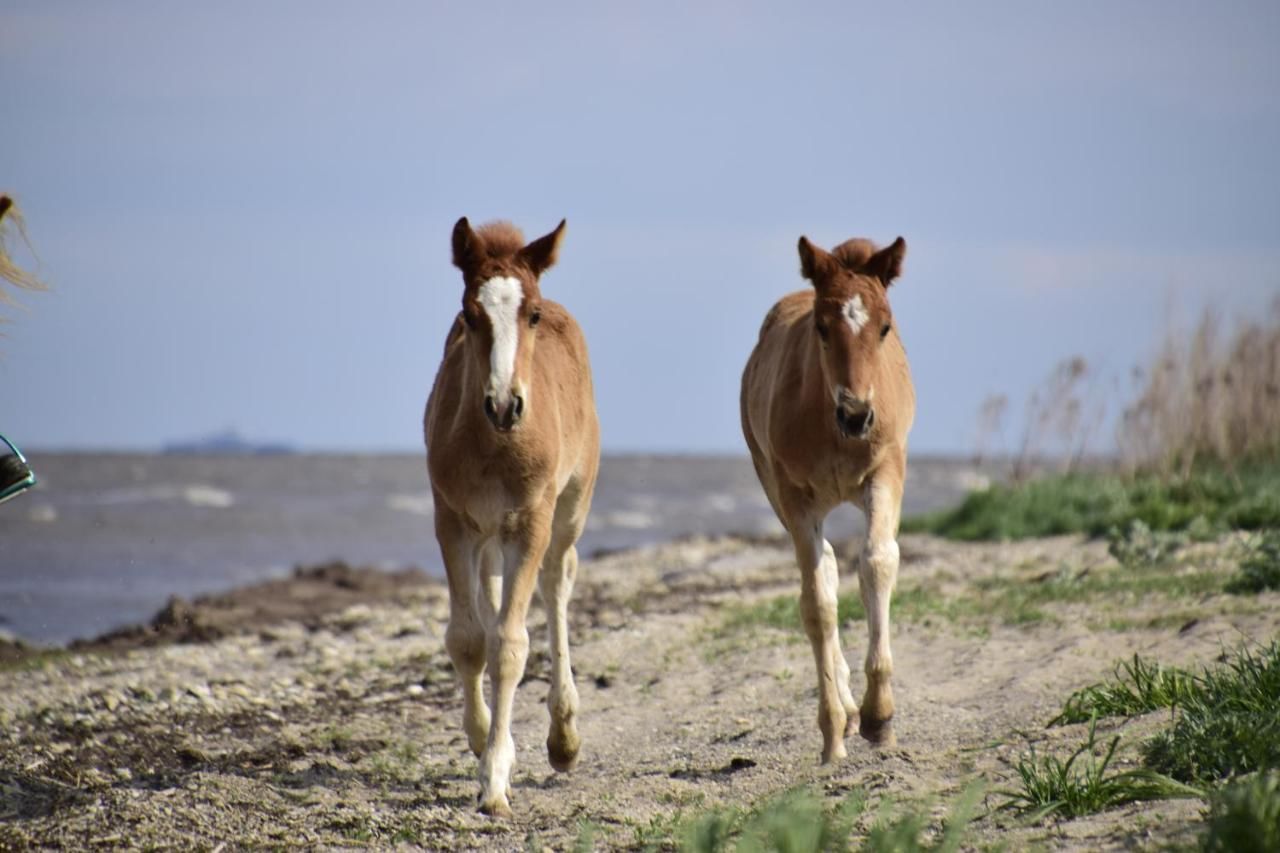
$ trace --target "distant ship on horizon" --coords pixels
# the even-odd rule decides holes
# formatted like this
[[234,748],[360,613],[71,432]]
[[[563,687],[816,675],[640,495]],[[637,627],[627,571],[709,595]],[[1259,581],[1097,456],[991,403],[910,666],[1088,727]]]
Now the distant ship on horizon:
[[166,443],[161,450],[162,454],[181,455],[201,455],[205,454],[224,455],[288,455],[296,453],[296,448],[283,442],[264,442],[248,440],[235,429],[229,428],[200,438]]

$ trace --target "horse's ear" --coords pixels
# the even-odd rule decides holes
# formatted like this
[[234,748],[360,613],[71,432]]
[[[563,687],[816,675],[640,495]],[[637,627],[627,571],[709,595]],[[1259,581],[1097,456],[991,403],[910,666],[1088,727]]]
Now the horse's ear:
[[878,277],[886,288],[901,275],[903,260],[906,253],[906,242],[900,235],[891,245],[881,250],[871,257],[863,267],[867,272]]
[[820,279],[825,278],[831,266],[836,261],[829,253],[810,242],[805,236],[800,236],[798,244],[798,250],[801,262],[801,272],[803,277],[816,285]]
[[539,276],[556,263],[559,248],[566,226],[566,220],[562,219],[558,226],[551,232],[533,241],[520,250],[519,257],[535,276]]
[[452,232],[452,261],[454,265],[465,272],[473,266],[480,253],[480,239],[471,228],[468,219],[464,216],[457,221]]
[[0,195],[0,219],[9,211],[13,204],[12,199],[5,195]]

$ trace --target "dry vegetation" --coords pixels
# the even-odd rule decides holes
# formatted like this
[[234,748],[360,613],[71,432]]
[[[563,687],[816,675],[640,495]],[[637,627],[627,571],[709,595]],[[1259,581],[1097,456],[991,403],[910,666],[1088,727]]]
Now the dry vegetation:
[[1224,337],[1218,316],[1206,311],[1190,336],[1168,334],[1153,365],[1143,374],[1144,385],[1134,402],[1125,410],[1119,436],[1123,457],[1134,467],[1187,477],[1200,462],[1220,463],[1229,467],[1261,460],[1275,462],[1280,455],[1280,299],[1276,300],[1264,320],[1246,320]]
[[10,196],[0,194],[0,303],[11,302],[12,298],[2,285],[7,283],[19,288],[29,290],[42,290],[46,287],[36,276],[25,270],[13,260],[10,245],[14,234],[30,249],[30,244],[27,238],[24,220],[18,207]]
[[[1169,332],[1150,368],[1138,373],[1139,383],[1133,400],[1125,406],[1117,429],[1118,465],[1080,465],[1102,416],[1105,397],[1097,392],[1100,383],[1081,359],[1065,361],[1029,403],[1026,430],[1012,468],[1012,483],[971,496],[955,510],[908,521],[905,528],[965,539],[1000,539],[1082,532],[1097,537],[1141,523],[1154,530],[1195,530],[1212,534],[1235,529],[1265,530],[1280,527],[1280,303],[1278,299],[1264,318],[1244,320],[1225,336],[1215,315],[1206,312],[1191,335]],[[981,422],[996,431],[1005,405],[995,397],[982,407]],[[1033,476],[1056,467],[1057,475]],[[1045,462],[1046,453],[1058,460],[1056,465]]]

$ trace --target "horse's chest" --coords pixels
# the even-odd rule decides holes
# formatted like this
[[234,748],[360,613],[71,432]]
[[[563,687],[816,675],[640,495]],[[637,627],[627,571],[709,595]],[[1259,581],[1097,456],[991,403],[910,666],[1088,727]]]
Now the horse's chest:
[[829,504],[853,503],[861,506],[862,502],[868,470],[864,463],[838,457],[831,460],[827,470],[818,478],[821,482],[820,490],[826,493]]
[[476,532],[493,535],[518,522],[519,517],[533,508],[544,495],[551,482],[551,472],[544,458],[527,452],[484,452],[461,445],[441,444],[431,471],[433,485],[450,507]]
[[519,504],[501,482],[494,480],[479,480],[473,482],[458,496],[455,507],[471,527],[478,532],[489,534],[498,532],[509,523],[520,508]]

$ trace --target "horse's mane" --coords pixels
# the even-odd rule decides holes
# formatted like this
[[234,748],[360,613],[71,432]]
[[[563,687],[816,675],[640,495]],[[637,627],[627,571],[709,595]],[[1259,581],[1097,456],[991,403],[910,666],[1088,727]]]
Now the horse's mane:
[[476,229],[476,233],[488,256],[492,258],[510,257],[524,247],[525,241],[521,230],[508,221],[494,221],[482,225]]
[[845,268],[852,272],[859,272],[879,249],[873,242],[864,238],[852,238],[834,248],[831,253]]

